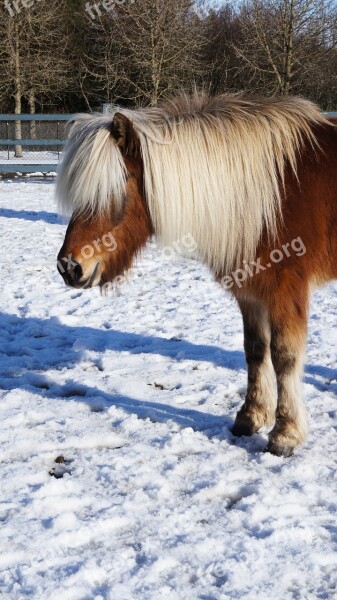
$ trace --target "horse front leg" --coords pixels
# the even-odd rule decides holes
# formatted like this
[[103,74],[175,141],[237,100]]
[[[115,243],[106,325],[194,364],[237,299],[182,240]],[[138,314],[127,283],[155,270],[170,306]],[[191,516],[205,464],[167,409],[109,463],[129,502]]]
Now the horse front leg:
[[270,425],[275,421],[276,399],[276,386],[275,375],[271,359],[270,345],[271,333],[268,311],[262,303],[256,300],[243,299],[237,298],[243,319],[244,331],[244,344],[248,374],[248,383],[245,401],[238,413],[232,431],[234,435],[251,435],[256,432],[264,425]]
[[278,396],[275,425],[269,436],[269,441],[266,450],[276,455],[290,456],[295,448],[306,440],[307,432],[307,418],[302,398],[301,381],[305,350],[307,323],[307,316],[308,294],[303,288],[297,290],[296,294],[283,296],[283,302],[275,303],[271,318],[271,354],[277,380]]

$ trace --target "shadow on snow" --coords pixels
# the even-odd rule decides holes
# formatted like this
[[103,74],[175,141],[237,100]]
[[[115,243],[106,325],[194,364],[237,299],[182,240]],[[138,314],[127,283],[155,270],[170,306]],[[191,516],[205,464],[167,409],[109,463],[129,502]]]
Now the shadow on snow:
[[[104,391],[72,380],[62,385],[50,379],[46,372],[50,369],[63,370],[71,367],[82,359],[85,352],[103,353],[108,350],[117,352],[126,351],[130,354],[157,354],[177,360],[207,361],[216,366],[224,367],[234,370],[245,369],[245,361],[243,351],[228,351],[215,346],[199,345],[175,338],[169,339],[119,331],[111,329],[100,330],[89,327],[73,327],[62,324],[57,318],[44,319],[19,317],[11,314],[0,314],[0,326],[2,341],[0,348],[0,387],[5,390],[21,389],[50,398],[69,399],[85,402],[94,410],[97,398],[102,406],[101,410],[114,405],[129,414],[134,414],[141,419],[149,419],[155,422],[174,421],[182,427],[189,427],[203,432],[210,437],[228,438],[231,442],[244,447],[250,446],[250,442],[244,438],[240,440],[233,437],[229,430],[232,424],[232,418],[207,413],[193,409],[184,409],[159,402],[147,401]],[[326,367],[307,365],[305,382],[314,385],[320,391],[330,390],[337,393],[337,384],[330,385],[332,381],[337,379],[337,371]],[[101,356],[89,357],[95,366],[99,363]],[[329,380],[325,383],[320,382],[317,377]]]
[[[73,381],[60,385],[49,378],[46,372],[50,369],[64,370],[71,367],[82,359],[85,352],[126,351],[131,354],[157,354],[177,360],[207,361],[217,366],[223,366],[235,370],[245,368],[244,354],[240,351],[227,351],[215,346],[197,345],[175,338],[169,339],[119,331],[111,329],[101,330],[88,327],[71,327],[60,323],[57,318],[44,319],[19,317],[11,314],[0,314],[0,329],[2,333],[2,343],[0,349],[0,387],[5,390],[22,389],[51,398],[71,399],[86,403],[95,409],[95,399],[99,399],[106,407],[115,406],[142,419],[148,418],[155,422],[163,422],[171,420],[182,426],[204,431],[211,430],[210,435],[215,436],[225,427],[230,427],[233,420],[192,409],[179,408],[162,403],[137,399],[108,392]],[[99,357],[90,357],[94,365],[99,362]]]
[[19,219],[26,220],[34,222],[43,221],[50,224],[63,224],[59,215],[55,213],[51,213],[44,211],[37,211],[16,210],[5,208],[0,208],[0,218]]

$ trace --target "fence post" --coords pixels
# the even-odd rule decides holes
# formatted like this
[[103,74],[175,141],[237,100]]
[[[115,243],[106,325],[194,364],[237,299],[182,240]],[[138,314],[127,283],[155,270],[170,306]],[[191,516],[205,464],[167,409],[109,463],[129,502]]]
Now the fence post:
[[[6,125],[6,130],[7,136],[7,140],[9,140],[9,123],[7,120]],[[8,144],[7,146],[7,150],[8,160],[10,159],[9,146]]]
[[[59,139],[59,121],[57,121],[57,132],[56,139]],[[59,157],[60,153],[59,150],[59,146],[57,146],[58,158],[59,161]]]

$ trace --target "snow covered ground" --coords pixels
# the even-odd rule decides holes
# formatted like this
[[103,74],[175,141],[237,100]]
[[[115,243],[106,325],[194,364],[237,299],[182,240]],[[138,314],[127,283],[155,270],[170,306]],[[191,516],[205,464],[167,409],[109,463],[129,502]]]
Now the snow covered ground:
[[97,289],[82,292],[65,288],[54,263],[66,229],[56,214],[53,182],[29,180],[0,181],[1,283],[0,314],[0,599],[123,600],[328,599],[337,598],[337,401],[337,287],[333,284],[317,292],[313,299],[304,392],[310,417],[309,441],[288,460],[261,453],[266,443],[266,433],[236,440],[229,429],[243,399],[246,381],[241,322],[235,303],[213,281],[207,270],[195,261],[165,255],[151,243],[124,286],[103,298]]

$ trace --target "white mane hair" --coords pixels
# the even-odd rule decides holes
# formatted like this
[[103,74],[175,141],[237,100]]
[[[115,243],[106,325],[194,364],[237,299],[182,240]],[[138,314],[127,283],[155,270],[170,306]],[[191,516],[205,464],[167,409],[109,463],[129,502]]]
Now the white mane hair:
[[315,147],[316,142],[312,127],[328,122],[313,103],[297,97],[269,98],[245,97],[227,94],[212,98],[200,93],[190,96],[184,95],[159,107],[132,110],[116,108],[110,114],[102,116],[78,115],[71,131],[58,175],[57,193],[62,208],[73,211],[104,212],[109,206],[119,211],[123,209],[127,174],[121,152],[111,132],[114,114],[119,111],[130,120],[139,139],[144,169],[144,186],[145,198],[157,237],[165,246],[181,240],[188,234],[195,240],[198,255],[217,272],[229,272],[243,260],[252,260],[263,231],[272,239],[276,238],[278,224],[281,218],[281,196],[286,163],[296,172],[296,161],[305,140]]
[[72,124],[64,151],[58,170],[56,192],[60,211],[66,214],[87,212],[90,216],[97,212],[104,212],[112,200],[121,208],[124,202],[125,186],[127,174],[123,158],[111,133],[112,119],[111,115],[76,114],[72,119]]

